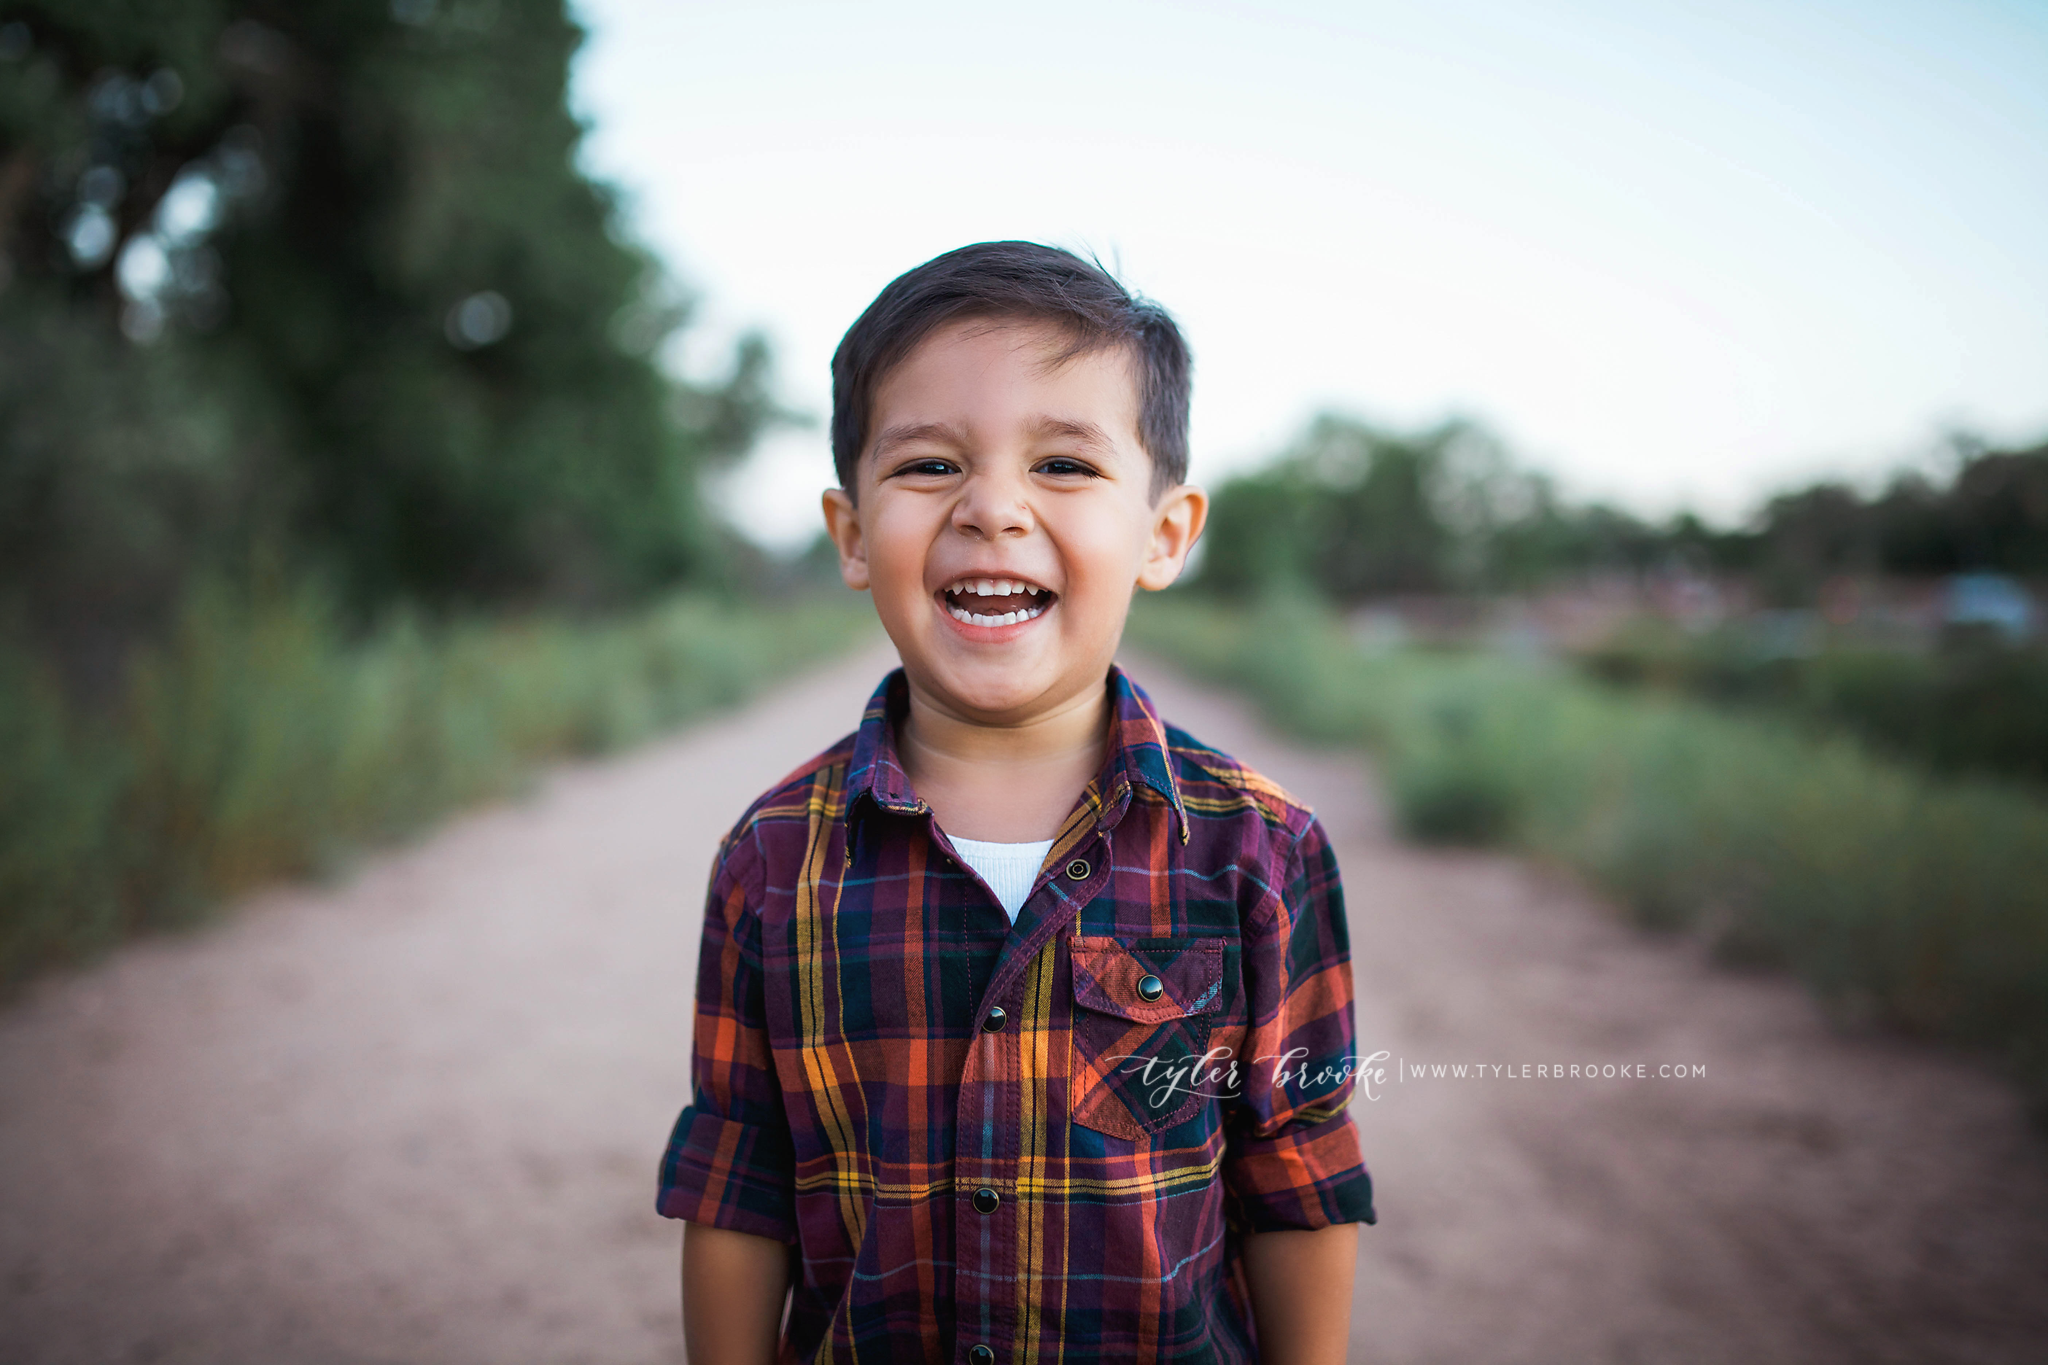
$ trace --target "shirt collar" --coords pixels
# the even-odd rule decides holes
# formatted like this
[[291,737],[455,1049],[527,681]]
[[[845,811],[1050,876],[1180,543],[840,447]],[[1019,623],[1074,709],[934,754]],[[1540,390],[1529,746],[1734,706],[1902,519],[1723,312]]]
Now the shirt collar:
[[[1111,695],[1112,718],[1109,750],[1091,789],[1101,811],[1098,823],[1105,828],[1118,822],[1130,801],[1134,784],[1142,784],[1159,794],[1174,812],[1183,844],[1189,837],[1186,813],[1172,771],[1165,726],[1149,696],[1113,663],[1105,680]],[[892,670],[871,696],[856,735],[846,779],[845,808],[851,816],[864,796],[879,808],[900,814],[928,814],[929,808],[916,794],[898,756],[893,729],[908,710],[908,683],[903,668]]]

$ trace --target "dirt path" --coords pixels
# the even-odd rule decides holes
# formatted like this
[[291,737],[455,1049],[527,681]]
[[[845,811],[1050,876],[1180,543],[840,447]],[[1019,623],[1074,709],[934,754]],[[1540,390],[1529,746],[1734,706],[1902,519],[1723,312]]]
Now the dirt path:
[[[338,885],[266,895],[202,934],[133,946],[89,974],[46,983],[0,1021],[0,1361],[321,1364],[680,1361],[675,1285],[678,1227],[652,1213],[654,1163],[685,1092],[696,923],[711,848],[748,796],[848,728],[889,657],[872,653],[629,758],[557,772],[526,801],[468,817]],[[1350,892],[1361,1043],[1389,1051],[1387,1086],[1355,1107],[1380,1190],[1381,1225],[1363,1232],[1353,1357],[1361,1361],[2036,1361],[2048,1359],[2048,1147],[2026,1129],[2011,1094],[1981,1067],[1894,1041],[1833,1035],[1794,985],[1713,971],[1682,945],[1642,937],[1572,887],[1503,858],[1422,854],[1390,843],[1357,762],[1287,746],[1229,702],[1139,668],[1172,719],[1256,764],[1318,807],[1336,840]],[[1648,1064],[1648,1080],[1507,1079],[1522,1064]],[[1467,1080],[1394,1080],[1395,1062],[1467,1065]]]

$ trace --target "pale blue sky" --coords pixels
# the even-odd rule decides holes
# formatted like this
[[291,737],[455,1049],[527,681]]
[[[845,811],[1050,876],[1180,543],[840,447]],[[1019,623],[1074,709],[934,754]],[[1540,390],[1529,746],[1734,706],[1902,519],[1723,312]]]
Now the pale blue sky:
[[[1093,249],[1179,316],[1197,355],[1193,477],[1210,482],[1273,451],[1319,406],[1410,424],[1458,411],[1482,418],[1570,490],[1659,514],[1683,503],[1733,518],[1770,490],[1823,473],[1869,478],[1930,451],[1947,423],[2015,440],[2048,433],[2048,0],[2028,3],[1396,4],[1036,3],[1029,6],[575,0],[593,38],[576,66],[576,104],[593,123],[588,164],[627,190],[636,228],[703,297],[702,323],[676,362],[688,368],[750,324],[775,339],[786,396],[823,417],[829,408],[828,358],[842,331],[890,277],[969,240],[1016,236]],[[807,537],[830,473],[822,426],[772,439],[725,491],[741,524],[771,543]]]

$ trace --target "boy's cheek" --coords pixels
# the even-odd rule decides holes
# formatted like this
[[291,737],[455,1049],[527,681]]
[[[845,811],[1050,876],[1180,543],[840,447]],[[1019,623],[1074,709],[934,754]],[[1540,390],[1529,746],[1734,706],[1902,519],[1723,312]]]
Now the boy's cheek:
[[900,606],[921,604],[924,595],[924,563],[922,555],[906,555],[896,547],[871,541],[869,549],[868,572],[871,587],[878,595],[877,600]]

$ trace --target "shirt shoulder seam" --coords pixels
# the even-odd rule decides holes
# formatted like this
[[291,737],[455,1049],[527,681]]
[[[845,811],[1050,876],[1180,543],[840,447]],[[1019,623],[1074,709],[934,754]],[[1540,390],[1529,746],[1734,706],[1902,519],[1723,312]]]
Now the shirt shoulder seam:
[[796,767],[758,796],[731,828],[725,840],[729,844],[735,842],[766,821],[789,818],[803,818],[807,813],[819,773],[838,768],[832,780],[835,789],[842,787],[856,737],[850,734]]
[[1199,771],[1205,777],[1235,794],[1221,803],[1193,798],[1183,789],[1183,802],[1197,808],[1207,805],[1206,815],[1233,807],[1254,810],[1270,823],[1279,825],[1298,837],[1315,814],[1310,806],[1258,771],[1176,729],[1169,727],[1169,752],[1177,759]]

